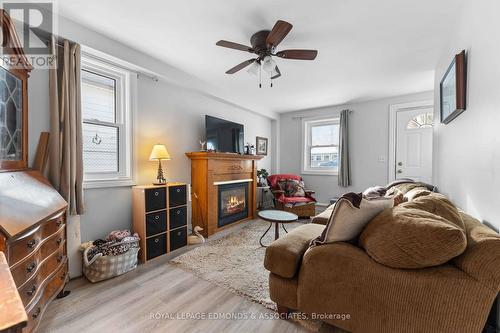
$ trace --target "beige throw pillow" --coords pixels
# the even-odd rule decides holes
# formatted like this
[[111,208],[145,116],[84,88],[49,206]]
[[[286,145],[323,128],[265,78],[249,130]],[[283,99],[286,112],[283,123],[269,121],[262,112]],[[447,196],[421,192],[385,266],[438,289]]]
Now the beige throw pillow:
[[377,215],[387,208],[393,207],[394,197],[383,197],[379,199],[370,200],[364,199],[362,193],[348,193],[339,198],[334,207],[333,211],[323,232],[320,236],[311,241],[311,246],[342,241],[350,241],[356,238],[361,232],[367,223]]

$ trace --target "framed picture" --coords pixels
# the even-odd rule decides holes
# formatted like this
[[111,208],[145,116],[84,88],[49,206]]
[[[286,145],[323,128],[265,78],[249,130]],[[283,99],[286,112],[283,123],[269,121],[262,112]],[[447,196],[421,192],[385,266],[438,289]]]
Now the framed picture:
[[463,112],[466,108],[466,53],[464,49],[461,53],[457,54],[444,75],[440,83],[440,107],[441,123],[447,124],[450,122]]
[[259,155],[267,155],[268,149],[268,139],[266,138],[260,137],[256,137],[256,154]]

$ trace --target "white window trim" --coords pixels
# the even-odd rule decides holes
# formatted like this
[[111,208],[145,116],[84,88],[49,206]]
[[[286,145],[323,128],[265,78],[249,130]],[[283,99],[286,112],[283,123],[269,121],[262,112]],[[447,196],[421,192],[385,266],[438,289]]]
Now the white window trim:
[[312,169],[309,167],[310,155],[310,151],[311,133],[310,129],[311,125],[317,125],[322,124],[333,123],[340,124],[340,117],[330,117],[328,118],[306,118],[302,119],[302,128],[301,169],[301,174],[312,175],[331,175],[335,176],[338,175],[338,168],[334,170],[330,169],[322,170]]
[[[117,79],[117,84],[121,85],[117,88],[116,107],[116,123],[122,123],[118,125],[119,131],[119,171],[116,173],[106,173],[84,174],[84,185],[84,189],[128,186],[136,185],[135,176],[136,165],[135,167],[133,125],[135,121],[137,106],[137,78],[136,73],[132,70],[127,70],[119,65],[119,60],[111,56],[104,56],[100,52],[94,55],[88,48],[82,54],[81,68]],[[118,64],[116,66],[112,65],[114,63]]]

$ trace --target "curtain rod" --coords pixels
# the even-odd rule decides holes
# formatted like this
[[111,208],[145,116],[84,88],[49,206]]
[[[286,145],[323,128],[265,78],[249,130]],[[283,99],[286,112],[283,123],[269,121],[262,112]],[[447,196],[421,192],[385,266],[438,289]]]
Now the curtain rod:
[[[302,115],[300,116],[295,116],[290,119],[295,120],[301,120],[305,118],[321,118],[322,116],[315,115],[311,116],[307,115]],[[323,108],[314,109],[310,109],[309,112],[313,111],[312,112],[325,108],[326,107],[321,107]],[[350,114],[354,112],[354,110],[347,109],[347,110],[349,113]],[[342,109],[341,111],[343,111]]]
[[113,62],[88,52],[82,51],[81,52],[82,54],[110,65],[113,66],[118,67],[122,69],[136,73],[138,75],[144,76],[151,79],[155,82],[156,82],[160,81],[158,77],[135,69],[131,69],[126,66]]
[[[125,70],[136,73],[139,76],[144,76],[151,79],[155,82],[159,82],[159,78],[156,76],[136,70],[128,68],[128,67],[121,65],[90,53],[81,50],[81,54],[92,58],[113,66],[118,67]],[[58,41],[55,43],[58,48],[64,48],[64,44]],[[49,40],[44,41],[46,42],[47,46],[51,45]]]

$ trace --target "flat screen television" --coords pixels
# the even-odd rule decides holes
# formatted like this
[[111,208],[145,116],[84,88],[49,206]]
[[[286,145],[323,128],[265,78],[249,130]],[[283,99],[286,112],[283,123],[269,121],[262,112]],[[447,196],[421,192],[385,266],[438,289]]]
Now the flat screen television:
[[244,125],[206,115],[205,119],[207,150],[214,150],[218,152],[225,152],[243,154],[244,150]]

